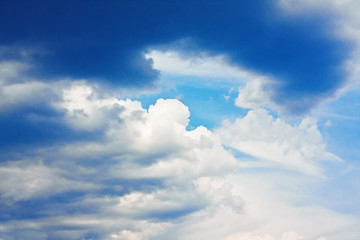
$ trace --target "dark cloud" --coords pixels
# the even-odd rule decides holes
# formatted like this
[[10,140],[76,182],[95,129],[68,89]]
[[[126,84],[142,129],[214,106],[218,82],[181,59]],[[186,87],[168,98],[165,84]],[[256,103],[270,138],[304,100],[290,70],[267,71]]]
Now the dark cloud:
[[150,87],[157,79],[159,73],[153,69],[151,60],[144,59],[143,54],[147,47],[187,38],[193,39],[199,49],[214,53],[227,53],[234,63],[273,77],[283,83],[273,88],[273,100],[288,107],[294,113],[307,111],[322,97],[330,95],[344,83],[344,74],[340,66],[349,52],[348,46],[339,40],[329,37],[324,16],[295,21],[281,16],[274,1],[208,1],[162,1],[158,0],[152,1],[137,0],[125,1],[45,1],[39,0],[30,2],[15,0],[1,3],[0,16],[0,45],[36,46],[44,49],[45,54],[36,55],[35,59],[41,67],[40,76],[68,76],[101,80],[116,85],[129,85],[139,87]]

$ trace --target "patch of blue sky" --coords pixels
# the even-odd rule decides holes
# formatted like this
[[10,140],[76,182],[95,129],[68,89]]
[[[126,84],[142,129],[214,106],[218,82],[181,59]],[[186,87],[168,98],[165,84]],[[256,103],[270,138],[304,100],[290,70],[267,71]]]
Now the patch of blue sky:
[[318,126],[324,138],[324,142],[328,150],[341,158],[344,162],[323,162],[322,164],[327,178],[325,184],[319,184],[316,190],[319,203],[323,204],[335,210],[347,214],[360,215],[360,208],[358,203],[360,199],[360,188],[358,184],[360,181],[360,102],[360,85],[354,85],[340,94],[337,98],[325,103],[316,111],[312,115],[318,119]]
[[237,95],[237,89],[240,83],[230,83],[229,79],[224,79],[225,84],[221,84],[221,79],[214,79],[210,77],[187,76],[165,75],[162,80],[161,85],[162,91],[154,94],[150,94],[142,95],[137,99],[141,101],[144,108],[148,108],[150,105],[155,103],[158,98],[176,98],[189,107],[190,115],[190,122],[188,128],[191,129],[195,128],[201,125],[211,129],[220,126],[222,121],[225,119],[236,119],[234,118],[245,116],[249,109],[243,109],[235,106],[234,101]]
[[360,197],[360,189],[359,185],[360,179],[360,168],[359,164],[353,164],[345,162],[346,163],[333,164],[329,163],[325,165],[323,163],[324,170],[326,171],[327,177],[326,181],[316,187],[314,197],[316,195],[318,203],[342,213],[351,215],[356,216],[360,216],[360,207],[359,203]]
[[360,146],[360,86],[356,85],[342,93],[338,98],[323,105],[315,114],[315,115],[319,121],[319,126],[325,138],[326,143],[333,152],[348,162],[356,163],[360,165],[360,150],[358,146]]

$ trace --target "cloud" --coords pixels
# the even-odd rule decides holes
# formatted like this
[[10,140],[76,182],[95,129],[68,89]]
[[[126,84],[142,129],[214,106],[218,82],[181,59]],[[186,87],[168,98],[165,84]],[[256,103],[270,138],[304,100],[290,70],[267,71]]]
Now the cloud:
[[0,97],[1,99],[0,104],[0,108],[10,107],[10,106],[22,104],[28,104],[30,100],[31,101],[37,101],[33,99],[36,97],[34,96],[38,97],[44,94],[45,93],[43,92],[48,90],[48,86],[46,84],[39,82],[26,82],[28,83],[11,84],[4,86],[0,86]]
[[[242,172],[242,174],[234,174],[225,178],[233,185],[232,192],[241,194],[244,204],[241,212],[235,212],[225,206],[216,208],[212,214],[204,215],[199,214],[188,217],[188,221],[178,233],[184,239],[238,239],[242,240],[255,239],[295,239],[301,236],[305,239],[317,239],[321,235],[331,237],[334,229],[340,232],[345,236],[356,239],[351,233],[347,235],[349,226],[355,227],[352,223],[354,219],[319,206],[293,204],[294,198],[299,202],[299,197],[298,192],[306,195],[306,191],[313,187],[313,182],[307,175],[299,178],[292,173],[270,172],[264,172],[257,174]],[[311,225],[312,221],[319,221],[323,223],[320,227]]]
[[101,127],[104,133],[103,137],[96,141],[83,141],[66,144],[61,150],[62,154],[80,159],[85,157],[98,158],[102,156],[109,156],[122,161],[111,169],[112,174],[131,179],[142,178],[172,178],[176,176],[182,177],[185,173],[189,176],[194,176],[223,173],[237,166],[237,160],[222,147],[220,140],[210,131],[202,126],[190,131],[186,129],[189,123],[190,113],[187,106],[175,99],[158,99],[154,105],[150,105],[147,110],[142,108],[140,102],[129,100],[118,100],[112,97],[101,97],[95,89],[84,83],[73,85],[69,89],[65,89],[62,99],[55,104],[60,110],[65,109],[65,118],[68,124],[77,130],[93,131]]
[[[357,239],[348,232],[356,228],[356,220],[349,217],[318,206],[293,206],[288,199],[300,193],[298,186],[304,184],[303,180],[306,180],[306,189],[311,188],[309,178],[299,179],[297,183],[290,181],[288,177],[280,178],[278,173],[257,175],[251,174],[233,175],[226,178],[201,178],[195,181],[194,189],[171,185],[164,188],[148,192],[134,192],[118,196],[87,197],[80,201],[71,202],[71,205],[93,209],[93,213],[82,214],[80,213],[27,220],[17,220],[0,224],[3,236],[10,234],[15,231],[22,232],[32,231],[41,232],[44,237],[67,237],[77,238],[92,236],[97,239],[105,239],[131,237],[136,237],[140,239],[167,239],[171,238],[188,239],[241,239],[245,240],[262,239],[300,239],[300,235],[307,239],[317,239],[321,236],[332,236],[332,232],[341,232],[343,237],[350,239]],[[185,209],[194,205],[203,207],[195,211],[191,211],[183,215],[179,212],[171,212],[175,209]],[[284,187],[292,189],[284,198]],[[322,222],[321,226],[314,226],[313,221]],[[297,179],[293,173],[291,180]]]
[[[154,62],[154,68],[165,74],[170,75],[191,76],[196,77],[207,77],[208,80],[219,81],[223,84],[227,81],[238,83],[242,81],[242,79],[251,77],[251,73],[245,71],[236,66],[231,66],[228,59],[223,55],[211,56],[205,53],[194,54],[182,53],[175,51],[170,51],[152,50],[144,56],[149,59],[151,58]],[[201,78],[198,80],[201,81]]]
[[122,111],[121,102],[122,102],[113,97],[107,98],[98,98],[95,91],[92,90],[92,87],[83,82],[76,82],[69,87],[70,88],[63,89],[61,100],[57,102],[54,102],[54,106],[60,111],[65,111],[65,118],[68,124],[77,130],[93,131],[105,127],[113,116]]
[[282,236],[281,240],[300,240],[305,238],[303,237],[299,234],[295,232],[285,232]]
[[7,109],[7,108],[25,104],[30,105],[29,102],[35,102],[40,100],[38,99],[45,96],[45,92],[49,90],[47,84],[37,81],[27,80],[24,75],[25,71],[31,67],[26,64],[21,62],[13,61],[4,61],[0,63],[0,109]]
[[148,237],[145,237],[146,235],[142,233],[138,232],[134,232],[127,230],[122,230],[121,232],[117,233],[110,234],[109,238],[106,239],[110,239],[125,240],[139,240],[148,239]]
[[238,96],[235,101],[236,106],[243,108],[246,108],[251,109],[260,107],[266,105],[270,103],[269,95],[264,88],[264,87],[267,83],[267,81],[263,78],[257,78],[247,83],[245,87],[239,88],[239,92]]
[[0,166],[0,193],[2,199],[8,199],[11,201],[19,201],[28,200],[34,198],[40,198],[73,190],[78,191],[86,191],[98,188],[95,184],[75,181],[67,179],[60,169],[49,168],[41,163],[34,164],[28,161],[21,161],[19,162],[15,162]]
[[223,143],[240,151],[247,154],[294,170],[313,175],[317,175],[321,174],[321,170],[317,165],[318,160],[341,160],[336,156],[327,152],[323,143],[321,134],[317,128],[316,121],[310,118],[304,118],[299,125],[292,126],[279,118],[275,119],[266,110],[260,109],[256,109],[248,112],[245,117],[236,119],[234,122],[224,121],[221,128],[215,130],[221,137]]
[[[56,97],[50,104],[58,114],[58,125],[68,125],[72,134],[88,133],[85,138],[70,139],[65,142],[57,139],[52,145],[41,145],[35,149],[12,149],[10,154],[3,154],[5,159],[0,168],[0,190],[2,202],[12,202],[1,209],[0,237],[29,239],[34,236],[38,239],[173,239],[287,239],[316,239],[322,236],[330,238],[336,233],[348,239],[357,239],[347,232],[357,232],[358,219],[331,210],[323,206],[315,205],[309,195],[320,179],[305,174],[321,175],[321,169],[315,162],[324,158],[338,159],[326,151],[321,135],[314,120],[306,117],[299,125],[293,125],[272,116],[265,110],[257,109],[249,111],[247,115],[233,122],[229,121],[214,132],[202,126],[189,130],[190,109],[181,101],[174,99],[159,99],[147,108],[142,107],[142,102],[129,99],[118,99],[104,89],[86,81],[66,81],[57,86]],[[259,172],[241,167],[249,159],[233,153],[235,148],[253,156],[256,161],[265,161],[281,166],[280,171],[267,168]],[[30,160],[14,161],[12,156],[32,155]],[[283,166],[301,173],[282,171]],[[322,222],[321,226],[312,222]]]

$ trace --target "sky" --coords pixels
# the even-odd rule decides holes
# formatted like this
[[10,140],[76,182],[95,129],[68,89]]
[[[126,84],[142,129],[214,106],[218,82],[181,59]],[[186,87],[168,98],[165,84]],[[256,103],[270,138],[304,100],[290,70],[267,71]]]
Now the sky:
[[358,240],[360,236],[360,54],[360,2],[356,0],[275,0],[253,1],[216,0],[180,1],[142,0],[76,1],[14,0],[0,2],[0,240],[92,239],[153,240],[177,239],[236,240]]

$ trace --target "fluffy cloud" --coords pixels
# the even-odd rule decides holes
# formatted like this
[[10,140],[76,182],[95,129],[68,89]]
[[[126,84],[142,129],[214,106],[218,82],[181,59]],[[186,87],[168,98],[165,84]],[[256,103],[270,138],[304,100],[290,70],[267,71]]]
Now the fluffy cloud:
[[[280,119],[274,119],[266,110],[258,109],[249,111],[247,115],[232,122],[227,122],[214,132],[202,126],[192,130],[188,130],[190,112],[187,106],[175,99],[159,99],[145,110],[139,101],[118,99],[85,82],[79,81],[68,85],[59,91],[57,100],[53,102],[54,108],[62,114],[66,124],[77,132],[101,132],[100,136],[53,146],[48,149],[41,149],[32,153],[47,161],[28,160],[2,164],[0,170],[0,191],[3,199],[12,201],[21,206],[23,200],[35,200],[73,190],[81,194],[64,203],[56,203],[60,210],[54,210],[51,203],[44,205],[40,212],[51,213],[40,218],[13,220],[0,223],[0,237],[8,238],[18,232],[42,239],[52,238],[139,239],[207,239],[211,240],[226,239],[266,239],[299,240],[303,236],[307,239],[316,239],[320,236],[328,237],[330,231],[342,231],[358,221],[319,206],[314,206],[303,200],[298,207],[292,201],[295,196],[308,194],[298,185],[306,182],[306,189],[312,188],[313,181],[309,176],[294,176],[294,183],[289,176],[279,178],[280,171],[273,174],[249,173],[247,169],[241,167],[244,159],[235,157],[223,144],[263,160],[305,173],[317,175],[322,171],[313,163],[323,158],[337,158],[326,152],[315,121],[309,118],[304,119],[299,125],[293,126]],[[312,225],[314,221],[322,223],[321,227]],[[26,239],[28,236],[16,235]],[[283,191],[285,183],[287,190]]]
[[[201,126],[191,131],[186,130],[189,120],[190,113],[187,107],[176,99],[160,99],[147,110],[142,108],[140,102],[129,100],[118,100],[114,98],[106,98],[96,97],[96,91],[88,86],[76,86],[64,92],[63,99],[57,104],[66,110],[65,117],[70,125],[78,129],[92,130],[99,126],[105,127],[103,141],[92,141],[69,144],[62,149],[64,154],[80,157],[110,155],[121,158],[123,163],[128,165],[120,167],[121,176],[133,178],[137,175],[152,178],[177,175],[190,171],[196,174],[205,173],[209,171],[218,172],[230,167],[236,166],[236,160],[221,145],[220,141],[212,132]],[[153,165],[141,166],[143,160]],[[131,162],[123,161],[130,158]]]
[[276,119],[263,109],[256,109],[248,112],[245,117],[236,119],[234,122],[224,121],[222,127],[216,131],[221,137],[223,143],[228,146],[236,149],[242,152],[260,159],[272,162],[290,169],[313,175],[317,175],[321,174],[321,170],[317,165],[317,161],[322,160],[339,160],[339,158],[332,154],[327,152],[320,133],[317,128],[316,121],[310,118],[304,118],[299,125],[293,126],[278,118]]

